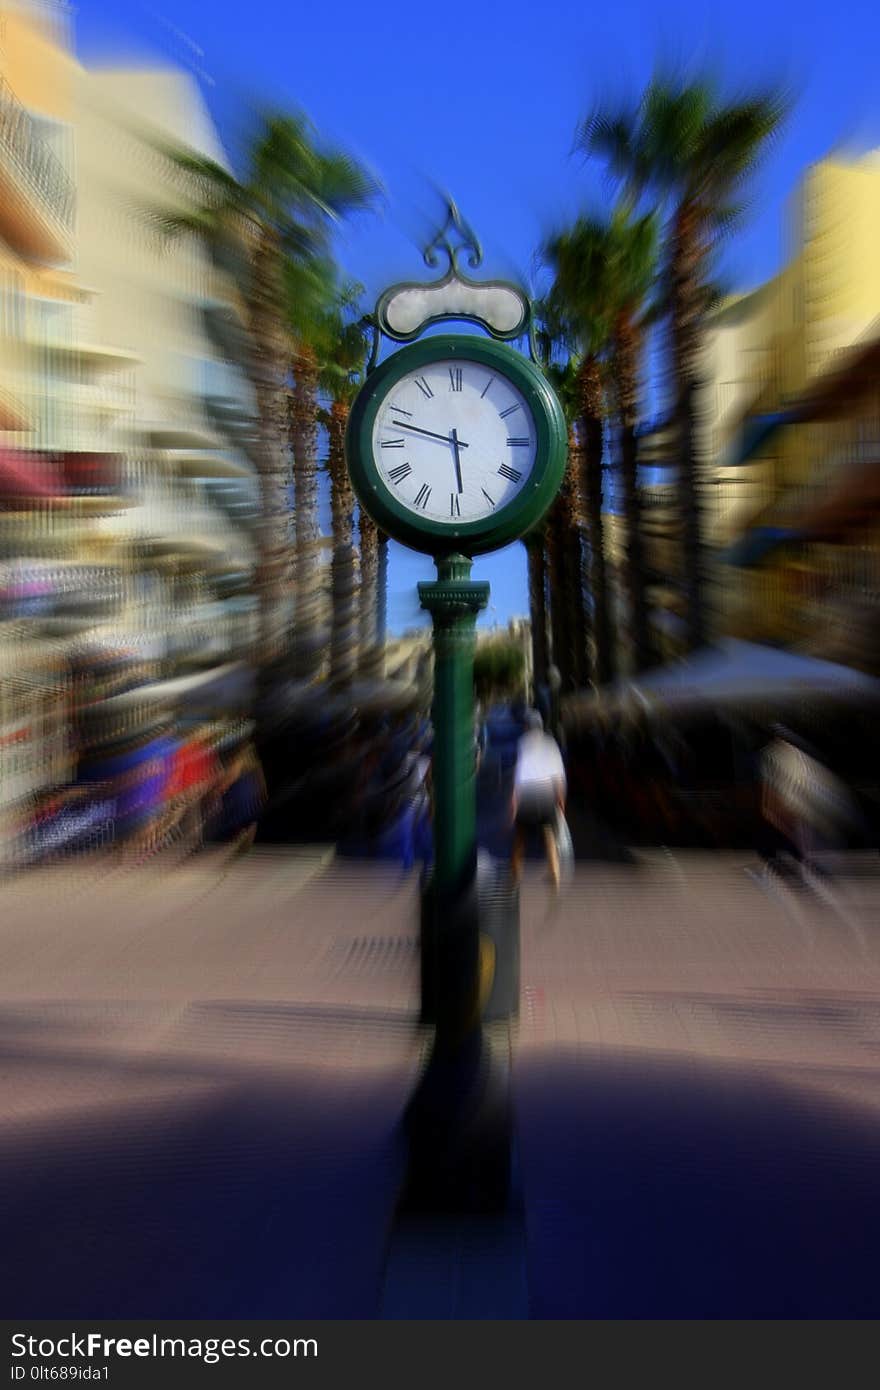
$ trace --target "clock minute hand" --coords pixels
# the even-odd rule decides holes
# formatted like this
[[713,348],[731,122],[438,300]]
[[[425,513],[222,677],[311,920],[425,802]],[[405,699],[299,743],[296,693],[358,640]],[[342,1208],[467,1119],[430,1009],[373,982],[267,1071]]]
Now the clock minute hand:
[[[410,425],[400,420],[395,420],[391,422],[395,427],[416,432],[441,441],[447,444],[452,443],[452,438],[450,434],[445,435],[426,430],[422,428]],[[463,441],[458,441],[458,448],[465,448],[469,446]]]
[[461,468],[460,449],[462,445],[458,438],[456,429],[451,430],[451,437],[453,446],[458,490],[459,495],[463,492],[463,486]]

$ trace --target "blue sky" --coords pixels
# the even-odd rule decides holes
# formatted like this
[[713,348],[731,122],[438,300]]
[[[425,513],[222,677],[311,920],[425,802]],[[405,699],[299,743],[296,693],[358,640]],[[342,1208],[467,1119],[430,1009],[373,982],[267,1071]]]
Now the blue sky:
[[[370,299],[387,282],[420,273],[416,244],[436,207],[436,185],[448,188],[484,242],[486,272],[531,280],[534,248],[551,228],[608,196],[603,177],[570,155],[574,125],[598,97],[642,89],[657,59],[713,65],[733,88],[766,79],[786,84],[796,94],[795,114],[753,187],[753,209],[724,254],[724,277],[738,288],[749,288],[774,272],[784,257],[785,202],[806,165],[841,143],[859,151],[880,144],[880,90],[877,85],[880,7],[875,0],[848,0],[845,5],[748,0],[718,8],[701,0],[664,0],[663,4],[616,0],[604,5],[562,0],[543,5],[510,0],[441,7],[404,0],[295,4],[287,0],[154,0],[81,0],[77,18],[77,46],[84,61],[172,61],[195,72],[232,158],[239,147],[243,114],[261,103],[304,108],[325,135],[344,144],[374,168],[388,192],[384,212],[345,231],[338,250],[346,268],[366,285]],[[483,621],[502,621],[526,610],[525,565],[521,546],[475,562],[475,575],[491,580],[493,608]],[[419,617],[413,586],[431,571],[429,560],[395,549],[390,564],[389,623],[395,629]]]

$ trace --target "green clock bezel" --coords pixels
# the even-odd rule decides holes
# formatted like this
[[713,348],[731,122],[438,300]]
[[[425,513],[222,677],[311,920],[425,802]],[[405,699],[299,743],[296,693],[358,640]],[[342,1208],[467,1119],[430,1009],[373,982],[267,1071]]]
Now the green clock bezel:
[[[353,403],[346,432],[345,449],[348,469],[357,499],[385,534],[414,550],[434,556],[458,552],[472,556],[499,548],[528,533],[546,513],[562,481],[567,458],[567,428],[562,410],[551,385],[532,362],[503,343],[464,334],[443,334],[420,340],[389,356],[373,370]],[[507,504],[485,519],[453,525],[417,516],[401,504],[380,475],[373,453],[373,426],[379,409],[398,380],[418,368],[456,356],[466,361],[473,361],[509,378],[531,408],[537,434],[535,462],[530,482]]]

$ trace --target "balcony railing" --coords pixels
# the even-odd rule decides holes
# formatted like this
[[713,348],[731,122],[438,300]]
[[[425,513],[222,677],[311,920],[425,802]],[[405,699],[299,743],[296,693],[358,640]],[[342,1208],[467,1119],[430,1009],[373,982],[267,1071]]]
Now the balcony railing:
[[4,78],[0,76],[0,147],[13,162],[20,177],[66,230],[72,227],[75,205],[75,191],[74,184],[40,132],[36,121],[17,98]]

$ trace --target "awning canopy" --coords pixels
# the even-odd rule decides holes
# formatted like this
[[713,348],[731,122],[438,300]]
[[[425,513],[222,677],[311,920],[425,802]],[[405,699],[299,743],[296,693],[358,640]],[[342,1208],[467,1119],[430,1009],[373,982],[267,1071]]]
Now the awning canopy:
[[152,448],[166,450],[180,450],[191,451],[210,450],[215,451],[222,448],[222,442],[216,435],[208,433],[194,425],[183,424],[153,423],[146,422],[139,426],[140,432]]
[[736,542],[720,555],[722,563],[739,568],[750,568],[759,564],[770,554],[787,544],[796,543],[806,538],[803,532],[779,526],[758,526],[738,538]]
[[836,483],[798,516],[798,525],[812,540],[827,541],[841,539],[861,526],[876,524],[880,502],[880,459],[871,463],[857,465],[843,470]]
[[880,339],[877,320],[868,335],[852,347],[835,367],[812,382],[803,399],[801,418],[813,421],[827,421],[846,417],[877,390],[878,377],[880,377]]
[[775,647],[728,639],[685,660],[648,672],[635,681],[619,681],[597,695],[569,696],[563,712],[566,728],[573,729],[592,721],[598,713],[639,709],[664,713],[673,710],[735,708],[745,705],[776,705],[804,700],[880,700],[880,680],[846,666]]
[[739,438],[724,463],[724,467],[736,467],[749,463],[757,451],[783,426],[803,422],[829,421],[845,416],[859,405],[869,393],[876,390],[880,365],[880,341],[876,334],[852,348],[841,362],[809,383],[802,395],[788,407],[746,416],[742,423]]
[[779,430],[787,424],[795,423],[802,418],[800,410],[793,408],[786,410],[782,410],[749,416],[743,422],[739,437],[723,464],[725,468],[743,466],[751,462],[758,451]]
[[219,453],[177,452],[169,451],[168,464],[171,470],[183,476],[200,479],[238,478],[257,482],[257,476],[252,468],[230,456]]
[[47,498],[56,496],[62,490],[57,468],[43,453],[0,448],[0,498]]

